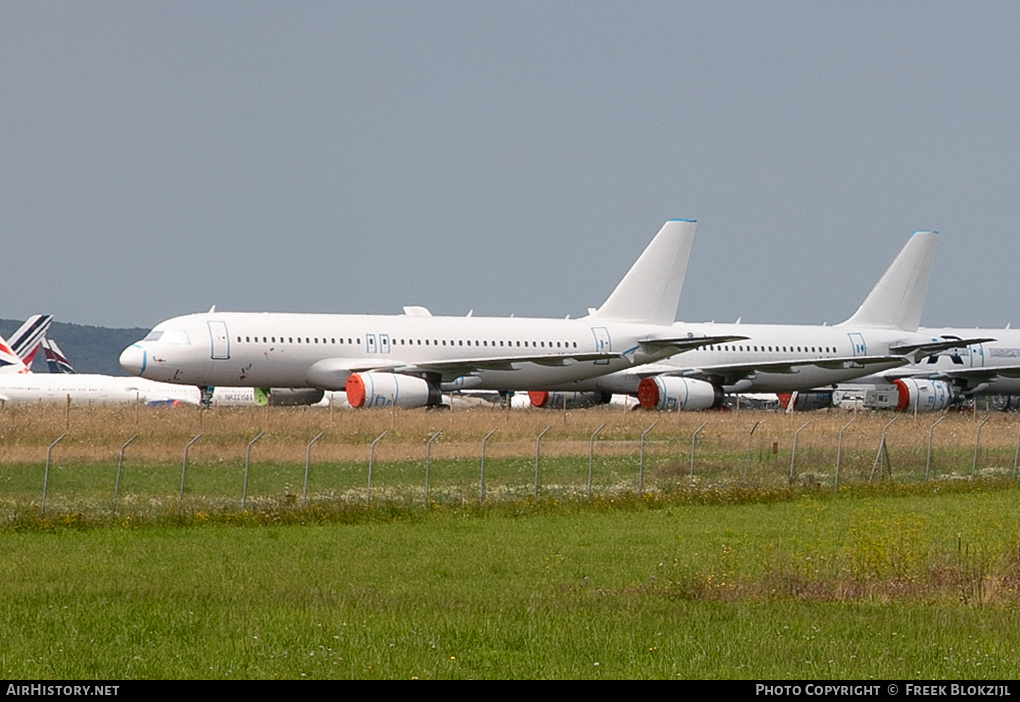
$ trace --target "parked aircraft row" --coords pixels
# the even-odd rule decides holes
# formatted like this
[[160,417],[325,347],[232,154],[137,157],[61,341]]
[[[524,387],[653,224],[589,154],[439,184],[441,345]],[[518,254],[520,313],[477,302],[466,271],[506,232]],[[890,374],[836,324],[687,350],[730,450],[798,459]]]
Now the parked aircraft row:
[[[693,220],[668,221],[602,306],[580,319],[435,317],[422,307],[406,307],[403,315],[326,315],[211,312],[169,319],[121,354],[121,366],[141,379],[76,374],[56,344],[45,336],[51,317],[39,315],[27,321],[0,350],[0,402],[72,398],[76,401],[140,401],[149,403],[308,404],[341,390],[352,406],[431,406],[444,402],[442,393],[462,390],[529,391],[531,406],[561,407],[606,402],[614,395],[631,395],[645,408],[691,410],[720,406],[725,395],[736,393],[793,393],[789,401],[797,408],[827,403],[838,385],[853,381],[866,404],[927,411],[975,394],[1020,395],[1020,340],[1014,330],[927,329],[918,327],[936,238],[935,232],[915,232],[854,315],[834,326],[688,323],[674,321],[695,228]],[[27,364],[40,346],[54,374],[26,379]]]
[[[185,404],[197,406],[203,402],[224,405],[307,404],[322,400],[323,392],[308,388],[296,391],[282,390],[274,393],[274,398],[260,388],[240,387],[224,388],[212,397],[203,397],[202,388],[153,381],[134,377],[119,377],[96,374],[77,374],[56,343],[45,336],[52,320],[52,315],[35,315],[27,320],[12,336],[9,344],[0,337],[0,404],[67,402],[76,404],[139,403],[149,405],[168,405]],[[30,365],[39,348],[43,349],[51,373],[38,374],[30,372]]]
[[807,399],[813,390],[831,391],[835,385],[867,376],[897,388],[897,405],[906,408],[939,408],[941,396],[959,397],[984,392],[1020,392],[1013,382],[1020,376],[1020,342],[1000,341],[1003,331],[923,329],[919,324],[936,236],[935,232],[916,232],[856,312],[843,323],[832,326],[674,323],[674,319],[695,227],[693,220],[668,221],[603,305],[579,319],[439,317],[420,307],[406,307],[402,316],[209,312],[173,318],[157,325],[148,336],[124,350],[119,361],[128,372],[158,381],[211,387],[254,386],[308,386],[330,391],[345,390],[351,405],[416,407],[440,404],[444,390],[531,391],[533,406],[605,401],[615,393],[636,395],[643,407],[666,409],[702,409],[719,405],[724,394],[739,392],[796,392]]

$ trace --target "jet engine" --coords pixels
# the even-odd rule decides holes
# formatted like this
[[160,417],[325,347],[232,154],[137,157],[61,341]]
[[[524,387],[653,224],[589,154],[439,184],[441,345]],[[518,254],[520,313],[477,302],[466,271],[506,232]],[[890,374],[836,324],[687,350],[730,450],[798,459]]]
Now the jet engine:
[[652,376],[642,379],[638,386],[637,395],[641,407],[647,409],[672,410],[701,410],[710,408],[721,404],[723,397],[722,389],[704,380],[667,376]]
[[[831,408],[833,404],[833,392],[797,392],[794,407],[794,411],[805,411]],[[789,404],[793,396],[793,393],[781,393],[777,395],[780,406],[785,409],[789,409]]]
[[926,412],[937,411],[947,408],[954,399],[954,393],[951,385],[944,381],[936,381],[905,378],[892,381],[898,392],[898,401],[895,409],[899,411],[909,411]]
[[441,393],[438,387],[419,377],[398,374],[369,372],[351,374],[346,382],[345,388],[349,404],[354,408],[395,406],[406,408],[412,408],[439,405],[442,399]]
[[573,409],[610,403],[612,397],[611,393],[591,392],[563,392],[529,391],[528,396],[532,407],[552,409]]

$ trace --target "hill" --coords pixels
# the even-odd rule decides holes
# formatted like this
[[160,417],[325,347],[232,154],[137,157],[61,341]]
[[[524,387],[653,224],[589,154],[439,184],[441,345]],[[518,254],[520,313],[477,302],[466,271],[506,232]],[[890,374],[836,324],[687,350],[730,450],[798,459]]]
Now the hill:
[[[130,328],[122,329],[80,325],[54,321],[47,335],[57,342],[78,373],[97,373],[122,376],[126,375],[119,365],[118,360],[120,354],[125,347],[145,336],[149,330],[145,328]],[[2,319],[0,323],[0,334],[6,339],[22,324],[23,320],[12,320]],[[47,368],[41,350],[37,356],[32,368],[36,372],[46,372]]]

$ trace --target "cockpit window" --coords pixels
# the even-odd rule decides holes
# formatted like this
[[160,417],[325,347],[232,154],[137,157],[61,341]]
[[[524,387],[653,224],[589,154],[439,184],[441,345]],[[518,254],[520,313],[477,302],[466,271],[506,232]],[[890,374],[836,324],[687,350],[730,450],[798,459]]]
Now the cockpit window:
[[180,330],[152,330],[142,341],[160,341],[167,344],[186,345],[190,345],[190,340],[186,331]]

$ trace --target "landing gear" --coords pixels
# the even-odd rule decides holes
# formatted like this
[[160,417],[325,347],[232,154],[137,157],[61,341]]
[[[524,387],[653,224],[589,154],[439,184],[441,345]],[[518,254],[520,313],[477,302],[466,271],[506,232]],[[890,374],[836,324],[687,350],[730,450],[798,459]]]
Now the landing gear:
[[213,400],[214,387],[210,386],[199,386],[200,394],[200,408],[204,409],[208,409],[211,407]]

